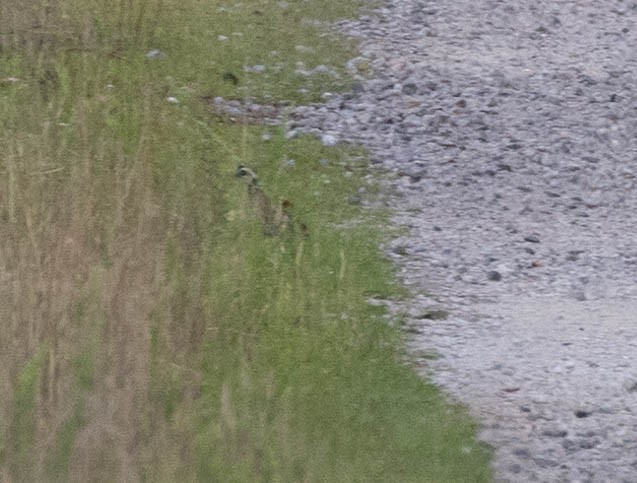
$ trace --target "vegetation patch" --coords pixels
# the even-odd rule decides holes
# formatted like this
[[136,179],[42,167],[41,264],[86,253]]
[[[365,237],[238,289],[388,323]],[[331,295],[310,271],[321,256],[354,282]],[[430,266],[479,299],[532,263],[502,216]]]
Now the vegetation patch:
[[[301,2],[196,0],[123,2],[29,0],[0,7],[0,166],[3,182],[0,200],[0,481],[489,481],[488,452],[474,441],[475,426],[461,408],[448,404],[436,389],[420,380],[405,363],[399,330],[391,327],[382,308],[368,304],[368,298],[386,299],[401,293],[392,283],[392,269],[379,252],[384,214],[364,210],[350,200],[372,195],[377,187],[364,180],[364,151],[351,145],[323,146],[311,136],[288,139],[282,127],[250,119],[229,119],[210,108],[215,97],[282,107],[319,100],[324,92],[347,89],[350,83],[343,66],[354,53],[352,43],[327,29],[326,22],[356,13],[360,2],[313,0]],[[256,175],[258,189],[236,176],[240,164]],[[270,230],[272,216],[284,214],[286,222]]]
[[38,385],[42,362],[42,353],[39,352],[21,368],[17,376],[13,398],[13,408],[8,439],[8,448],[4,448],[3,460],[7,462],[11,472],[21,479],[28,480],[32,475],[29,450],[34,438],[36,421],[35,414],[35,408]]

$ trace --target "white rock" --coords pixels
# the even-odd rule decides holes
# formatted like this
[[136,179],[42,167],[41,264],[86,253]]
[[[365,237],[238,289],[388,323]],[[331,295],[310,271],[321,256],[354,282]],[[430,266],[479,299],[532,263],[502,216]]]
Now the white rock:
[[151,50],[147,52],[145,56],[150,59],[157,59],[166,57],[166,56],[161,50],[157,49],[151,49]]
[[321,137],[321,143],[325,146],[332,146],[336,145],[338,141],[336,137],[334,135],[328,134],[323,134]]
[[287,140],[292,139],[298,137],[298,136],[300,133],[298,129],[293,129],[287,132],[286,131],[285,138]]
[[257,65],[250,66],[244,65],[243,69],[246,72],[258,73],[262,73],[266,71],[266,66],[261,64],[255,64]]

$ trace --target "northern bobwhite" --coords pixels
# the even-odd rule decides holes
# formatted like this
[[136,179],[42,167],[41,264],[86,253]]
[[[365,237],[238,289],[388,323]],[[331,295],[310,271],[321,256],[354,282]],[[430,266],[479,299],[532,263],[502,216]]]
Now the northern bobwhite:
[[241,164],[237,169],[235,176],[247,183],[248,195],[252,206],[263,225],[263,234],[270,236],[277,235],[291,227],[291,215],[289,211],[292,205],[288,200],[283,200],[280,204],[275,207],[270,198],[266,195],[258,184],[257,176],[252,169]]

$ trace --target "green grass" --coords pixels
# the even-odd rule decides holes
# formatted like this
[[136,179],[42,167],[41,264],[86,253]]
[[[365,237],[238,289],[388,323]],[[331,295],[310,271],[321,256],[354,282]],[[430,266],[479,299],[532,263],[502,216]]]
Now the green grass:
[[69,474],[69,467],[77,436],[81,430],[86,425],[84,401],[80,399],[76,403],[71,413],[61,426],[56,435],[54,448],[46,455],[45,472],[44,479],[51,481],[58,481],[62,482],[67,481]]
[[[346,201],[363,188],[370,194],[379,188],[363,181],[365,152],[349,145],[326,148],[310,136],[286,139],[282,128],[228,122],[212,111],[207,99],[216,96],[291,104],[318,100],[323,92],[346,89],[350,82],[342,66],[354,53],[352,43],[318,26],[357,11],[358,2],[309,0],[280,7],[276,1],[150,0],[129,3],[65,0],[49,3],[32,0],[0,17],[0,162],[3,184],[0,194],[0,268],[0,481],[394,481],[473,482],[490,480],[488,450],[475,442],[475,425],[460,407],[449,404],[435,388],[419,379],[407,364],[399,330],[388,324],[384,310],[366,303],[369,297],[403,297],[378,249],[386,221],[384,213],[362,210]],[[233,175],[239,163],[256,169],[262,188],[275,203],[289,199],[297,228],[275,237],[266,237],[244,186]],[[298,61],[308,69],[324,64],[337,75],[297,76]],[[165,57],[148,60],[146,51],[160,48]],[[254,65],[267,66],[261,74],[243,69]],[[309,236],[304,236],[298,224],[307,224]]]
[[11,419],[11,427],[8,437],[9,444],[8,453],[12,458],[3,457],[14,475],[21,481],[28,481],[32,474],[29,449],[33,442],[36,422],[35,413],[35,402],[42,363],[42,352],[38,352],[35,356],[24,365],[17,375],[14,396],[13,413]]

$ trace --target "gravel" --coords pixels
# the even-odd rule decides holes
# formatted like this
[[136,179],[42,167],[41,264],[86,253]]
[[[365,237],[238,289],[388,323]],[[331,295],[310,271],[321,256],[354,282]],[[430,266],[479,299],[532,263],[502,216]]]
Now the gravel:
[[[498,481],[637,482],[637,136],[637,2],[627,0],[507,2],[500,0],[391,0],[378,10],[338,26],[361,41],[360,56],[347,63],[353,75],[369,67],[373,78],[360,77],[351,94],[326,96],[326,104],[297,108],[288,126],[291,132],[314,132],[327,146],[342,140],[368,146],[375,165],[385,178],[395,223],[409,228],[410,234],[396,239],[386,249],[399,267],[401,280],[412,290],[413,300],[394,304],[392,310],[408,313],[412,348],[423,355],[424,373],[469,408],[481,423],[480,438],[495,448],[494,470]],[[447,317],[426,317],[422,314],[449,312]]]

